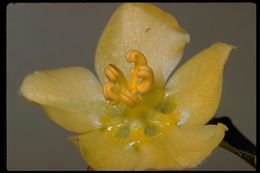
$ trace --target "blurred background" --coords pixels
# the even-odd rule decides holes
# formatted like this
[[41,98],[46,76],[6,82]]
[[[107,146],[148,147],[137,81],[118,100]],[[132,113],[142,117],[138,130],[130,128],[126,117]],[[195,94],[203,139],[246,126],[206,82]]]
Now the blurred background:
[[[29,74],[36,70],[50,69],[68,66],[83,66],[95,73],[94,66],[95,51],[99,37],[110,17],[120,4],[116,3],[10,3],[7,7],[7,166],[8,170],[86,170],[86,166],[77,149],[67,141],[67,138],[74,135],[61,128],[50,120],[39,106],[31,104],[18,94],[18,90],[24,78]],[[233,51],[225,67],[222,100],[217,112],[216,116],[229,116],[241,132],[256,145],[256,5],[252,3],[153,3],[157,6],[176,17],[179,23],[191,35],[191,41],[186,48],[180,65],[197,53],[217,41],[225,42],[239,47]],[[254,170],[251,166],[235,155],[221,148],[217,148],[210,157],[194,170]]]

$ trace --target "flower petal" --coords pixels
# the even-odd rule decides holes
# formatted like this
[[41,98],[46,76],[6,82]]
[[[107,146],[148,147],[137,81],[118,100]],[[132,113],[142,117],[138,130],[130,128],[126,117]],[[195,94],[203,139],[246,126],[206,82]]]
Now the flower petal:
[[149,66],[154,70],[155,80],[163,85],[169,75],[179,62],[182,56],[184,50],[185,44],[189,42],[189,35],[180,27],[175,18],[169,14],[150,4],[144,3],[127,3],[118,8],[111,18],[104,31],[99,41],[96,53],[95,65],[97,74],[103,84],[105,80],[105,76],[103,70],[108,64],[114,64],[120,68],[130,80],[130,70],[131,66],[126,62],[125,57],[126,53],[130,50],[137,50],[142,52],[147,58]]
[[93,129],[99,128],[98,115],[102,115],[102,109],[99,108],[104,104],[101,87],[95,76],[88,70],[84,68],[80,67],[70,67],[68,68],[63,68],[52,70],[41,71],[37,71],[30,75],[25,78],[21,87],[21,94],[27,99],[33,102],[40,104],[46,111],[49,117],[58,124],[69,131],[81,133]]
[[177,70],[173,76],[168,82],[166,86],[167,92],[174,97],[177,106],[174,112],[181,116],[179,124],[187,127],[189,126],[202,125],[208,122],[214,115],[218,107],[220,101],[222,88],[223,72],[225,63],[231,51],[234,47],[230,45],[222,43],[216,43],[196,55]]
[[159,141],[155,141],[158,143],[155,143],[154,141],[150,141],[145,143],[140,144],[139,149],[140,153],[139,154],[138,160],[134,170],[140,171],[145,170],[170,170],[174,168],[174,161],[169,153],[166,149],[164,145],[160,144],[160,142]]
[[99,130],[95,130],[78,136],[71,141],[78,146],[83,157],[88,165],[95,170],[99,171],[100,170],[133,170],[134,166],[136,163],[138,152],[135,148],[129,146],[125,143],[120,141],[114,137],[109,135],[106,131]]
[[219,123],[218,125],[208,125],[200,126],[189,128],[183,128],[177,127],[173,128],[165,133],[152,140],[148,143],[142,144],[143,145],[140,149],[140,156],[135,169],[139,170],[148,167],[148,168],[170,170],[175,169],[179,170],[184,169],[196,167],[199,164],[217,147],[222,140],[227,129],[224,125]]

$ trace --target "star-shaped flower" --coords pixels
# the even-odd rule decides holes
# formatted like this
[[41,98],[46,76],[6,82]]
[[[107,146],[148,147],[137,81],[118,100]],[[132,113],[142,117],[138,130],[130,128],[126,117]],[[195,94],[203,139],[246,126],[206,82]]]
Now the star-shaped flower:
[[170,77],[171,73],[181,59],[185,46],[190,41],[189,34],[181,28],[175,18],[169,14],[152,5],[144,3],[133,3],[131,4],[124,4],[118,8],[111,18],[102,35],[97,46],[95,66],[99,81],[88,69],[81,67],[73,67],[42,71],[38,71],[26,77],[21,87],[21,93],[25,98],[42,106],[52,120],[67,130],[78,133],[78,135],[70,139],[79,149],[87,164],[96,170],[137,170],[154,169],[167,170],[193,168],[203,161],[219,144],[223,138],[227,127],[220,123],[216,125],[205,125],[214,115],[220,103],[224,66],[233,46],[223,43],[217,42],[193,57],[183,65]]

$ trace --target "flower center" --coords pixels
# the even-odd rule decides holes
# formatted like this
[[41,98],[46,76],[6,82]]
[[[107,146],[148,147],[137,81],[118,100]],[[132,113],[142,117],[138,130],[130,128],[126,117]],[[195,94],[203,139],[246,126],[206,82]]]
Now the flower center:
[[141,95],[150,91],[152,88],[154,81],[154,77],[153,70],[149,67],[145,56],[140,52],[136,50],[131,50],[127,52],[125,59],[128,63],[132,63],[135,65],[131,70],[131,78],[129,82],[128,82],[123,73],[119,68],[112,64],[110,64],[105,68],[104,72],[108,80],[103,87],[103,93],[106,100],[108,100],[111,105],[116,105],[122,102],[131,107],[135,107],[143,103],[143,99]]
[[175,108],[175,104],[173,96],[167,96],[165,90],[161,84],[161,83],[154,81],[154,72],[148,64],[146,57],[141,52],[134,50],[129,50],[126,55],[125,58],[128,63],[134,64],[134,67],[130,69],[131,74],[129,82],[126,78],[124,74],[117,66],[110,64],[103,70],[108,79],[103,86],[103,92],[105,99],[111,104],[106,106],[106,113],[100,117],[100,122],[106,131],[110,136],[119,140],[119,141],[128,143],[128,147],[133,147],[140,143],[144,142],[158,136],[166,131],[172,125],[176,125],[179,116],[172,113]]

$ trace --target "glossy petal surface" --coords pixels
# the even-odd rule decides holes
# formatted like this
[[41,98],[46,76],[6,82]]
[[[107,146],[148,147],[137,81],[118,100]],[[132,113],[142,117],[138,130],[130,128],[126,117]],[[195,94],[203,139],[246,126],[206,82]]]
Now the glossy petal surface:
[[[199,164],[208,156],[210,155],[213,150],[217,147],[224,137],[224,133],[227,129],[227,127],[222,124],[217,124],[219,125],[208,125],[200,126],[189,128],[181,128],[177,130],[176,129],[170,132],[169,134],[172,143],[169,143],[168,148],[171,155],[174,160],[180,165],[179,169],[190,168],[196,167]],[[171,148],[174,148],[175,152],[171,152]]]
[[221,43],[216,43],[197,54],[178,69],[167,83],[166,88],[168,90],[168,94],[173,96],[175,101],[176,105],[175,113],[180,114],[181,116],[179,124],[186,127],[206,124],[214,115],[218,107],[220,101],[222,88],[223,74],[224,66],[228,58],[233,46],[227,44]]
[[159,136],[149,139],[144,139],[138,144],[131,146],[131,143],[124,141],[119,141],[118,139],[111,136],[106,131],[98,130],[92,131],[75,137],[70,140],[79,147],[82,155],[89,165],[96,170],[145,170],[150,169],[161,170],[165,170],[193,168],[199,164],[216,148],[224,137],[224,133],[227,129],[222,123],[217,125],[210,125],[200,126],[193,128],[180,128],[175,126],[164,130],[166,131]]
[[161,170],[179,170],[189,168],[193,168],[199,164],[217,147],[224,137],[224,133],[227,129],[222,123],[217,125],[210,125],[200,126],[193,128],[171,128],[164,133],[160,136],[152,140],[145,144],[141,145],[140,153],[139,159],[137,163],[136,169],[140,170],[146,168]]
[[180,27],[175,18],[169,14],[150,4],[138,3],[132,3],[128,4],[125,4],[119,7],[113,15],[104,30],[99,41],[96,52],[96,58],[95,65],[98,76],[102,83],[106,80],[104,74],[103,69],[109,64],[114,64],[122,70],[129,80],[131,65],[126,62],[125,57],[126,53],[130,50],[137,50],[143,53],[146,57],[150,66],[154,71],[155,81],[163,85],[169,75],[181,59],[184,49],[186,43],[189,42],[189,35]]
[[33,102],[41,105],[47,113],[50,118],[58,124],[69,131],[81,133],[93,129],[99,128],[98,116],[103,113],[100,107],[104,104],[101,86],[93,74],[88,70],[84,68],[80,67],[69,67],[67,68],[63,68],[52,70],[41,71],[37,71],[26,77],[21,87],[21,94],[27,99]]
[[95,170],[133,170],[135,164],[137,159],[138,153],[136,149],[132,147],[129,147],[126,143],[122,142],[115,138],[110,136],[106,131],[96,130],[79,136],[74,139],[74,141],[78,146],[83,157],[90,167],[91,167]]

